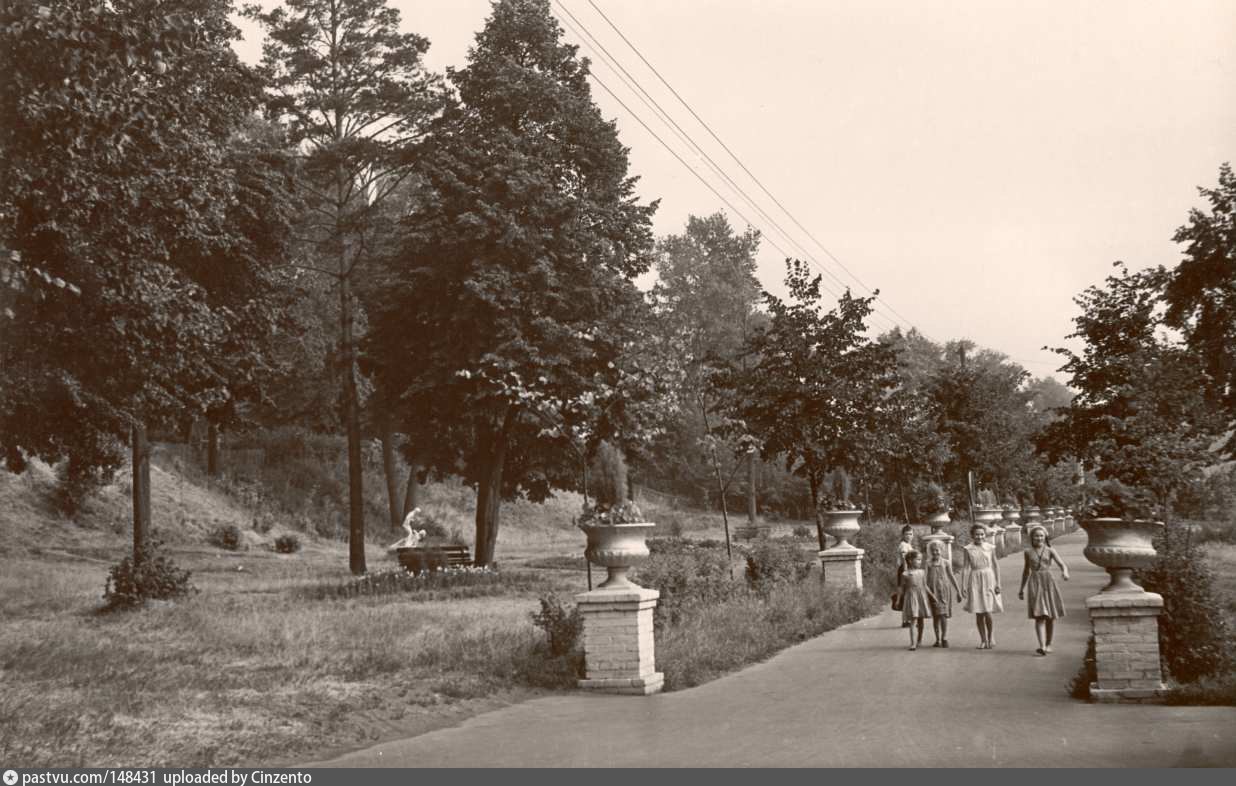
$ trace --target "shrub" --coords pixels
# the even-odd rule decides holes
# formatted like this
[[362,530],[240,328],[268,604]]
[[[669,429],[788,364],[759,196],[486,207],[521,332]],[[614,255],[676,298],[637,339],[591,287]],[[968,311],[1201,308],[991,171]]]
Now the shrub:
[[241,534],[240,530],[237,526],[229,524],[217,525],[208,536],[209,543],[225,550],[234,551],[239,549],[241,542]]
[[263,513],[254,517],[252,527],[255,532],[262,535],[268,534],[273,528],[275,521],[274,516],[269,513]]
[[1164,607],[1159,622],[1161,655],[1166,671],[1178,682],[1189,683],[1224,672],[1230,664],[1231,631],[1214,587],[1214,578],[1201,550],[1193,539],[1191,527],[1174,524],[1166,527],[1155,543],[1158,556],[1151,568],[1139,573],[1138,577],[1145,589],[1163,595]]
[[698,606],[718,603],[732,596],[736,586],[731,578],[730,564],[722,544],[718,541],[695,543],[688,539],[649,539],[651,555],[647,562],[633,573],[632,578],[637,584],[660,591],[661,597],[654,613],[654,622],[659,627],[679,621],[686,610]]
[[896,576],[898,561],[897,545],[900,541],[902,522],[884,519],[869,522],[863,526],[853,540],[854,545],[865,550],[862,566],[864,586],[870,588],[875,594],[886,596],[896,589]]
[[180,568],[164,553],[159,542],[152,539],[142,552],[141,559],[135,565],[132,556],[128,556],[110,569],[104,592],[105,610],[142,606],[147,600],[167,600],[186,596],[196,591],[189,582],[190,572]]
[[805,525],[799,524],[794,527],[792,533],[795,538],[802,539],[809,539],[815,536],[815,534],[810,528]]
[[577,606],[565,606],[557,596],[552,593],[540,596],[540,611],[531,613],[532,623],[546,633],[549,655],[553,657],[558,657],[566,655],[576,648],[582,631],[582,616]]
[[274,550],[278,553],[285,554],[290,554],[298,552],[302,546],[296,534],[286,533],[275,538],[273,545]]
[[748,584],[753,589],[766,590],[776,583],[804,579],[810,571],[812,562],[804,559],[796,543],[786,543],[769,540],[762,540],[756,544],[746,558],[746,568],[745,573]]

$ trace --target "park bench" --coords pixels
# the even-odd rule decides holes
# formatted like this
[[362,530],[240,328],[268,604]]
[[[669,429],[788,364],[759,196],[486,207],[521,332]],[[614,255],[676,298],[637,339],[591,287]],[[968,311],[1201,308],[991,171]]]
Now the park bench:
[[466,566],[472,564],[472,557],[466,545],[436,545],[431,546],[403,547],[396,549],[399,564],[407,571],[418,574],[426,570],[432,571],[443,567]]

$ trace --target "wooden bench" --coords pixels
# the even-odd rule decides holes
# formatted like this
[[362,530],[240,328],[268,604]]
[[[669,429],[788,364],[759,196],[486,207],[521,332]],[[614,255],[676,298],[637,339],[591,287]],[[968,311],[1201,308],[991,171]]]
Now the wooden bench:
[[441,545],[435,546],[402,547],[396,550],[399,563],[404,569],[415,574],[427,570],[432,571],[442,567],[466,566],[472,564],[472,557],[467,546],[461,545]]

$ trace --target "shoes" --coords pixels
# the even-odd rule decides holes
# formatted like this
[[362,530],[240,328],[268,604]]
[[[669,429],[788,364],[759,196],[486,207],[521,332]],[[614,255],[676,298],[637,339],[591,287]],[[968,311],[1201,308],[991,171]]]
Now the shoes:
[[1051,653],[1052,649],[1050,645],[1048,645],[1043,648],[1045,654]]
[[917,649],[917,645],[913,645],[909,647],[909,651],[914,651]]
[[1047,654],[1045,650],[1043,648],[1039,648],[1035,650],[1036,655],[1040,656],[1044,656]]
[[937,641],[932,645],[934,648],[938,648],[942,646],[941,641]]
[[941,645],[942,648],[949,648],[949,642],[946,640],[942,640]]

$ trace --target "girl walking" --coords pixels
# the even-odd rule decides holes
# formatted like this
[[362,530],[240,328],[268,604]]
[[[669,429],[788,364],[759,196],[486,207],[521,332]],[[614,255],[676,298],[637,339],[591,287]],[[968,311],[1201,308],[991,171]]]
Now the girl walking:
[[1035,653],[1041,657],[1051,652],[1055,620],[1066,616],[1063,600],[1052,574],[1051,567],[1053,563],[1059,565],[1064,580],[1069,580],[1068,568],[1048,541],[1046,530],[1041,527],[1034,527],[1030,534],[1031,545],[1024,550],[1024,566],[1018,598],[1027,600],[1028,616],[1035,621],[1035,631],[1039,646]]
[[986,542],[987,530],[983,525],[976,523],[971,527],[970,534],[972,542],[964,547],[962,584],[965,589],[965,610],[974,614],[981,641],[978,649],[993,649],[994,645],[992,614],[1002,612],[1001,585],[998,562],[995,557],[995,548]]
[[948,622],[951,615],[952,599],[955,594],[959,603],[961,599],[961,590],[950,562],[944,558],[942,546],[939,541],[932,541],[929,546],[929,556],[926,563],[926,586],[932,597],[931,610],[935,640],[934,647],[948,648]]
[[931,615],[932,603],[937,600],[927,585],[925,571],[919,567],[920,555],[912,550],[906,556],[906,567],[899,582],[899,593],[902,601],[903,627],[908,627],[910,635],[910,650],[915,651],[921,642],[924,626],[924,618]]

